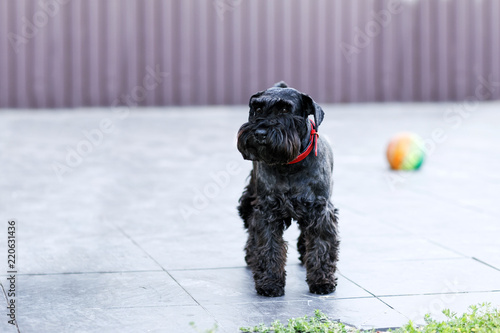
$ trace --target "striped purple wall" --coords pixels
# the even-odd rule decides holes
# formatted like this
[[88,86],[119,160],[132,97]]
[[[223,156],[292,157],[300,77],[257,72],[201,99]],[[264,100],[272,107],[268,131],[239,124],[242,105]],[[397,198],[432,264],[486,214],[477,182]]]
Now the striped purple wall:
[[[0,107],[55,107],[110,106],[114,104],[169,105],[234,104],[246,103],[250,94],[283,79],[293,86],[312,95],[318,102],[421,101],[463,100],[479,93],[486,99],[500,99],[500,87],[493,85],[487,90],[480,80],[500,81],[500,0],[198,0],[0,0]],[[147,72],[158,72],[156,82]]]

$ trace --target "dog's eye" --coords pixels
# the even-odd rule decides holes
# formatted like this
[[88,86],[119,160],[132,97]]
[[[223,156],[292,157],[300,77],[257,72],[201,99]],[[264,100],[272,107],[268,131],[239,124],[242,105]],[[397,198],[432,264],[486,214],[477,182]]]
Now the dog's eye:
[[284,108],[281,110],[281,113],[288,113],[289,112],[288,109]]
[[257,108],[255,111],[256,114],[258,114],[262,113],[262,109],[261,108]]

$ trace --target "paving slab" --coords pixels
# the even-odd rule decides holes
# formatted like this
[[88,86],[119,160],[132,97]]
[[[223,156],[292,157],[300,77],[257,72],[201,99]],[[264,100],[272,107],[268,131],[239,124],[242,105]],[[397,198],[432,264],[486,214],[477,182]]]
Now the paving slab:
[[[44,332],[57,331],[97,331],[104,328],[108,331],[117,331],[124,328],[131,332],[137,329],[168,328],[167,322],[174,319],[173,315],[167,315],[174,309],[185,309],[195,313],[203,313],[196,302],[164,271],[151,271],[149,272],[60,274],[36,275],[17,275],[18,292],[16,297],[18,322],[21,332],[30,331]],[[133,317],[137,322],[130,326],[125,326],[131,322]],[[179,313],[180,317],[186,319],[186,314]],[[186,321],[178,326],[185,326],[190,323]],[[147,323],[154,317],[156,323]],[[192,320],[197,318],[193,315]]]
[[210,305],[252,303],[287,302],[307,299],[308,300],[335,298],[335,299],[344,298],[372,297],[372,295],[362,289],[346,279],[342,276],[339,276],[339,285],[337,291],[333,294],[329,296],[320,296],[309,293],[306,281],[306,270],[301,266],[296,264],[294,265],[287,265],[286,269],[287,273],[287,280],[285,290],[285,296],[278,298],[269,298],[258,295],[255,291],[251,270],[246,267],[241,268],[198,270],[171,271],[172,275],[179,284],[193,297],[203,306]]
[[201,331],[215,327],[216,320],[199,306],[155,307],[138,307],[132,308],[112,308],[108,309],[79,307],[66,312],[56,309],[46,308],[31,312],[25,312],[20,323],[20,332],[38,332],[42,333],[61,332],[75,333],[100,332],[153,332],[157,333],[172,332],[197,332],[190,323],[194,323],[197,328]]
[[433,319],[440,320],[447,320],[446,316],[442,312],[445,308],[460,315],[468,311],[471,305],[478,305],[484,303],[489,303],[496,307],[500,302],[500,291],[475,293],[455,293],[451,291],[448,293],[440,293],[429,295],[395,296],[379,298],[419,326],[425,324],[424,316],[429,313]]
[[18,275],[18,283],[20,287],[17,298],[20,308],[20,314],[26,310],[35,310],[44,305],[50,306],[50,308],[63,310],[69,307],[97,308],[134,307],[149,307],[195,305],[197,304],[169,274],[163,271],[150,271],[148,272],[103,273],[32,275]]
[[[44,274],[67,273],[136,271],[147,270],[161,270],[160,266],[145,252],[130,239],[114,226],[97,219],[85,219],[72,215],[55,218],[66,223],[57,224],[44,222],[55,217],[39,214],[31,218],[24,218],[18,221],[18,253],[19,259],[17,267],[22,274]],[[30,244],[24,247],[23,244]],[[3,244],[0,248],[4,248]]]
[[[18,319],[21,332],[196,332],[189,323],[193,320],[200,331],[218,325],[220,332],[235,332],[241,327],[312,314],[318,308],[332,318],[363,328],[397,327],[427,308],[434,314],[455,303],[457,311],[484,300],[499,305],[500,275],[500,233],[498,195],[500,187],[500,157],[495,153],[500,143],[498,102],[480,104],[472,116],[455,129],[442,120],[444,112],[455,104],[401,104],[323,105],[326,115],[319,134],[330,139],[335,153],[334,202],[340,210],[341,241],[338,290],[328,297],[308,294],[304,268],[299,265],[296,244],[299,229],[293,224],[284,234],[289,244],[286,295],[274,300],[256,295],[251,274],[244,262],[245,231],[235,209],[252,164],[242,159],[235,146],[237,129],[248,118],[246,106],[181,108],[49,110],[1,110],[0,121],[0,237],[5,234],[6,221],[14,217],[18,223]],[[439,127],[446,133],[446,141],[435,144],[420,172],[396,172],[389,170],[384,154],[390,136],[402,131],[414,131],[428,141]],[[111,121],[113,130],[98,136],[96,131],[103,120]],[[5,288],[6,261],[0,264],[1,283]],[[14,328],[1,319],[0,331],[10,332]],[[89,152],[77,159],[72,152],[87,148]],[[6,253],[5,242],[0,242],[0,253]],[[5,306],[0,315],[7,318]]]
[[381,328],[389,328],[403,325],[407,320],[404,316],[391,308],[376,298],[323,299],[319,298],[310,300],[298,301],[253,303],[247,304],[237,304],[230,307],[219,305],[209,305],[206,307],[208,311],[218,318],[220,325],[228,332],[238,332],[239,327],[247,327],[256,326],[256,323],[263,323],[269,325],[276,320],[285,323],[291,318],[307,316],[314,316],[315,310],[319,309],[333,320],[339,320],[349,325],[369,330],[376,327]]
[[339,268],[344,276],[377,296],[436,293],[440,293],[451,288],[456,291],[467,292],[479,292],[499,290],[500,271],[486,265],[471,258],[459,258],[457,259],[413,260],[366,262],[356,263],[345,261],[339,262]]
[[403,261],[459,258],[464,257],[455,252],[419,237],[406,234],[406,235],[397,237],[391,236],[365,237],[348,238],[343,240],[342,250],[340,257],[342,261],[351,262],[356,262],[359,264],[383,261]]
[[[393,225],[385,223],[378,219],[376,214],[369,214],[359,211],[355,208],[348,208],[344,205],[342,211],[339,211],[339,218],[344,221],[349,221],[349,223],[339,223],[340,235],[349,235],[349,239],[364,238],[371,237],[375,239],[378,237],[391,237],[394,239],[404,236],[410,236],[409,233],[398,225]],[[338,201],[337,205],[342,205],[343,201]]]
[[458,231],[446,233],[436,233],[426,236],[435,243],[468,257],[478,259],[500,270],[500,254],[498,233],[495,232],[487,233],[483,231],[473,230],[466,231],[462,230]]

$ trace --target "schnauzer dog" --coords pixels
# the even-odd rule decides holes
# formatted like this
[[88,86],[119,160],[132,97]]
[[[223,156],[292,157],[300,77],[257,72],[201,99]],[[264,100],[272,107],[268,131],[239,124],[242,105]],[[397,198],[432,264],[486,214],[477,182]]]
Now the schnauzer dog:
[[[250,175],[250,180],[239,201],[238,210],[248,234],[245,259],[252,271],[257,293],[264,296],[276,297],[284,295],[286,274],[285,267],[287,252],[287,245],[283,238],[284,230],[290,226],[292,219],[297,221],[301,232],[298,241],[299,258],[307,271],[307,282],[311,293],[328,294],[335,290],[337,283],[335,275],[339,244],[337,216],[337,210],[330,201],[332,190],[333,154],[330,145],[318,135],[318,128],[324,117],[324,111],[309,96],[289,87],[282,81],[272,87],[251,96],[249,103],[249,121],[242,125],[238,133],[238,141],[237,146],[244,159],[253,160],[253,169]],[[308,119],[311,114],[315,121]]]

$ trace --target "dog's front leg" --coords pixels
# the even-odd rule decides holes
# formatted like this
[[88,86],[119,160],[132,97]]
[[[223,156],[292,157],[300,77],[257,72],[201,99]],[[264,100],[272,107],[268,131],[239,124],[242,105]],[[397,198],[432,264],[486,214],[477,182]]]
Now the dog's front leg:
[[287,244],[283,239],[284,225],[284,221],[275,220],[271,221],[261,213],[256,213],[252,218],[251,227],[248,229],[249,237],[252,241],[253,245],[250,249],[255,253],[247,254],[247,258],[251,258],[248,263],[252,270],[256,289],[258,294],[270,297],[275,297],[284,295],[285,282],[286,276],[285,268],[287,249]]
[[336,290],[337,280],[335,276],[339,245],[338,230],[336,211],[332,204],[328,203],[326,208],[312,214],[310,221],[303,221],[299,222],[305,247],[304,263],[307,271],[307,281],[311,293],[320,294],[328,294]]

